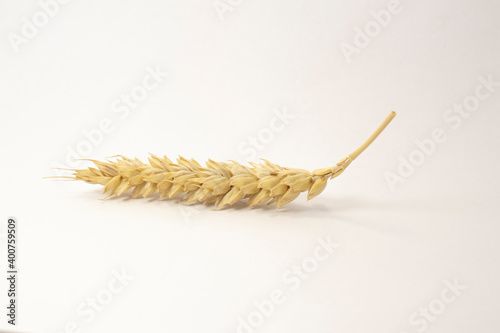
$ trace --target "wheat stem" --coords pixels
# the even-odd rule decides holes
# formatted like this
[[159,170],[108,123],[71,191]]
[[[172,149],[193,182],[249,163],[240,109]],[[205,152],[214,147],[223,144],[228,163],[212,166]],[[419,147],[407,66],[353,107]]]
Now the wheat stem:
[[353,160],[357,158],[380,134],[392,120],[396,115],[396,112],[392,111],[385,119],[375,131],[361,146],[348,156],[350,158],[349,159]]
[[357,149],[352,153],[337,163],[337,165],[331,168],[325,168],[316,170],[312,173],[317,176],[328,177],[331,179],[336,177],[343,173],[343,172],[350,164],[350,163],[360,155],[380,134],[391,121],[395,116],[396,114],[393,110],[385,119],[370,137]]

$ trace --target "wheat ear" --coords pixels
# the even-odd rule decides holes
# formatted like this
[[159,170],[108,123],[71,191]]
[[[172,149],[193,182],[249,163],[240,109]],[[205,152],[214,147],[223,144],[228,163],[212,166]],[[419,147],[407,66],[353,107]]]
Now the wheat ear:
[[159,193],[160,198],[172,198],[182,194],[183,201],[189,203],[197,201],[206,204],[215,204],[219,209],[227,205],[232,205],[241,199],[248,198],[247,205],[252,206],[267,203],[280,207],[296,199],[301,192],[308,191],[308,200],[317,196],[325,189],[328,180],[339,176],[353,160],[357,158],[376,138],[385,128],[394,117],[396,113],[392,111],[377,129],[364,144],[333,167],[318,169],[312,172],[300,169],[282,167],[266,160],[262,163],[250,163],[251,166],[244,166],[234,161],[226,162],[216,162],[209,159],[204,167],[194,160],[189,160],[179,156],[176,164],[166,157],[160,157],[152,155],[148,158],[149,164],[141,162],[138,158],[131,159],[119,155],[116,161],[103,162],[90,159],[96,166],[80,170],[75,170],[71,178],[93,184],[99,184],[104,186],[104,192],[111,196],[121,196],[131,189],[133,197],[148,197],[155,193]]

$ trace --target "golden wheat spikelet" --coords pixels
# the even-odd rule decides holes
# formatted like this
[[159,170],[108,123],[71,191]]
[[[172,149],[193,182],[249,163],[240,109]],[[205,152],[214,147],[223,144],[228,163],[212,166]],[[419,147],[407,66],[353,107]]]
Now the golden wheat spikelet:
[[104,186],[104,192],[111,196],[121,196],[131,189],[133,197],[148,197],[155,193],[159,193],[160,198],[172,198],[182,194],[183,201],[189,203],[197,201],[206,204],[215,204],[219,209],[227,205],[232,205],[241,199],[248,198],[248,205],[253,206],[266,203],[280,207],[294,200],[303,192],[308,191],[308,200],[317,196],[325,189],[328,180],[339,176],[351,162],[361,154],[377,137],[395,116],[395,112],[391,112],[383,122],[364,144],[333,167],[318,169],[312,172],[300,169],[282,167],[266,160],[262,163],[250,163],[251,166],[245,166],[233,161],[227,162],[216,162],[209,159],[204,167],[194,160],[189,160],[179,156],[176,164],[166,157],[159,157],[152,154],[148,159],[149,163],[144,163],[136,158],[132,159],[118,155],[117,160],[104,162],[91,160],[96,166],[74,171],[71,179]]

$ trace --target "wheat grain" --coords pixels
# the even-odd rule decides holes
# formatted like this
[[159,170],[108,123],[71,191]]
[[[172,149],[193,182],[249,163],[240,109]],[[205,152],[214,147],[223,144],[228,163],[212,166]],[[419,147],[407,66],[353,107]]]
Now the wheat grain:
[[308,200],[318,196],[326,187],[327,181],[340,175],[353,160],[359,156],[375,139],[395,116],[395,112],[391,112],[381,125],[361,147],[332,167],[320,169],[310,172],[306,170],[282,167],[266,160],[261,163],[250,163],[251,166],[245,166],[233,161],[221,163],[209,160],[204,167],[194,160],[179,157],[176,164],[166,157],[159,157],[152,154],[148,159],[149,163],[144,163],[136,158],[132,159],[119,155],[115,161],[104,162],[91,160],[96,166],[74,171],[72,179],[104,186],[104,192],[109,196],[121,196],[131,189],[133,197],[149,197],[155,193],[159,193],[160,198],[172,198],[182,194],[182,201],[189,203],[197,201],[206,204],[213,204],[220,208],[246,198],[249,206],[254,206],[266,203],[280,207],[294,200],[303,192],[308,191]]

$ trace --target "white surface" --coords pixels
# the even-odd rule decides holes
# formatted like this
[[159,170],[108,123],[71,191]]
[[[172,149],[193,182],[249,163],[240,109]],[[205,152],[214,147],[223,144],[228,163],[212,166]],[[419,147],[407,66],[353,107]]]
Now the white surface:
[[[400,12],[348,63],[341,50],[342,42],[353,43],[355,31],[373,20],[369,13],[387,8],[387,2],[289,1],[242,1],[220,19],[211,1],[74,1],[66,5],[16,53],[9,41],[9,33],[20,34],[24,18],[41,11],[37,1],[1,2],[0,60],[2,176],[0,181],[2,233],[9,215],[19,220],[20,241],[19,328],[30,332],[64,332],[67,324],[75,320],[82,332],[237,332],[238,317],[247,318],[255,311],[254,301],[268,300],[273,289],[288,291],[292,285],[281,278],[290,268],[313,255],[319,239],[329,236],[339,246],[254,332],[499,332],[500,295],[499,159],[498,155],[500,90],[498,86],[456,130],[443,118],[447,109],[474,93],[482,77],[500,81],[500,5],[494,1],[402,1]],[[304,196],[278,212],[271,208],[246,209],[243,205],[217,212],[202,206],[185,207],[173,201],[131,200],[101,200],[100,188],[86,184],[45,180],[54,164],[65,164],[68,147],[75,149],[85,138],[81,131],[92,131],[106,117],[115,127],[85,157],[98,159],[117,154],[145,159],[148,152],[173,157],[179,154],[200,160],[247,160],[248,154],[237,147],[269,126],[276,108],[297,115],[257,155],[284,166],[312,169],[333,165],[361,144],[392,109],[399,114],[377,141],[318,197],[307,203]],[[418,149],[414,141],[430,138],[433,130],[441,127],[448,138],[392,192],[384,174],[397,171],[400,156],[406,159]],[[113,111],[114,102],[143,81],[148,69],[158,67],[171,74],[126,117]],[[76,312],[80,304],[102,292],[113,278],[113,270],[123,270],[136,278],[90,321]],[[454,279],[467,288],[424,328],[421,317],[409,318],[421,308],[443,304],[439,299]],[[2,237],[0,268],[5,271],[5,241]],[[1,305],[6,303],[6,281],[0,283]],[[2,314],[0,328],[9,328]]]

